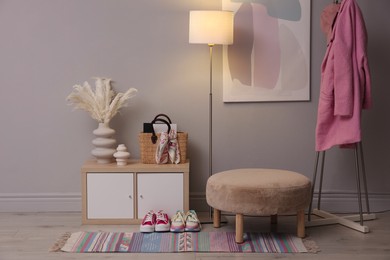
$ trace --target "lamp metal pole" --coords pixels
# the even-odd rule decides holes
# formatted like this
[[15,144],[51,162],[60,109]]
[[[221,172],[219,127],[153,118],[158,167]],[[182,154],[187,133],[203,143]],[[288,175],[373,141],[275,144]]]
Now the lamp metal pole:
[[[212,96],[213,76],[213,62],[212,58],[213,54],[213,48],[214,44],[208,44],[209,48],[210,66],[210,80],[209,99],[209,177],[212,176],[212,139],[213,141],[212,135],[213,137],[212,130],[212,120],[213,116],[212,105]],[[212,218],[212,209],[213,208],[209,207],[209,216],[211,220]]]

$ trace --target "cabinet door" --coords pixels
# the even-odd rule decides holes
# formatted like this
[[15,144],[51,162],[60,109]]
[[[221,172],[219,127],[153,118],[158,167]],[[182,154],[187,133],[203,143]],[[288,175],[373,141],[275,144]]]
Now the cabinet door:
[[170,217],[174,215],[177,210],[183,210],[183,173],[137,173],[138,207],[138,218],[142,219],[149,210],[164,210]]
[[129,219],[134,217],[133,186],[133,173],[87,173],[87,219]]

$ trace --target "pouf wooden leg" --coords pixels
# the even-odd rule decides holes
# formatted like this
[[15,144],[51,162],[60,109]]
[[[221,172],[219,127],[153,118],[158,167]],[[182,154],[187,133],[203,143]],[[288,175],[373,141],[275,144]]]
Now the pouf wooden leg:
[[221,211],[217,209],[214,208],[213,213],[213,224],[214,228],[218,228],[220,227],[221,219]]
[[236,243],[242,243],[244,242],[243,235],[243,214],[236,214]]
[[297,236],[301,238],[304,238],[305,236],[305,215],[304,210],[299,210],[297,213]]

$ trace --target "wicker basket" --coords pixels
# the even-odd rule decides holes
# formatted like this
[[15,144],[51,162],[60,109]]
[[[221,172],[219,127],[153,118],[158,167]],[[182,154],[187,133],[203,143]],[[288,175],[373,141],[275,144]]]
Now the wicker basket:
[[[156,134],[158,138],[156,144],[153,144],[151,140],[152,133],[140,133],[139,136],[139,144],[140,148],[141,162],[145,164],[156,164],[156,160],[155,158],[157,146],[159,142],[161,134]],[[182,132],[178,132],[177,134],[178,142],[180,153],[180,163],[185,163],[186,161],[187,155],[187,151],[188,133]]]

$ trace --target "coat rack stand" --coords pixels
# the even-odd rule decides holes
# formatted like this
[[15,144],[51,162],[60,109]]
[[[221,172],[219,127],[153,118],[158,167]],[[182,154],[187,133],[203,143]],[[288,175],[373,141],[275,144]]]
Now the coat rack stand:
[[[308,220],[305,225],[308,227],[336,224],[340,224],[349,228],[365,233],[369,233],[369,227],[364,225],[364,220],[372,220],[376,219],[375,214],[370,213],[367,184],[365,170],[363,151],[362,143],[360,142],[355,145],[354,151],[355,155],[357,191],[359,210],[359,214],[357,215],[345,216],[341,217],[327,212],[321,209],[321,198],[323,177],[325,157],[325,151],[317,152],[316,155],[314,173],[312,182],[311,199],[308,215]],[[313,202],[313,198],[320,159],[321,154],[320,180],[319,187],[317,209],[312,210]],[[361,179],[363,181],[367,212],[363,214],[361,185]],[[315,219],[311,218],[312,214],[321,218]],[[357,221],[361,223],[356,223]]]

